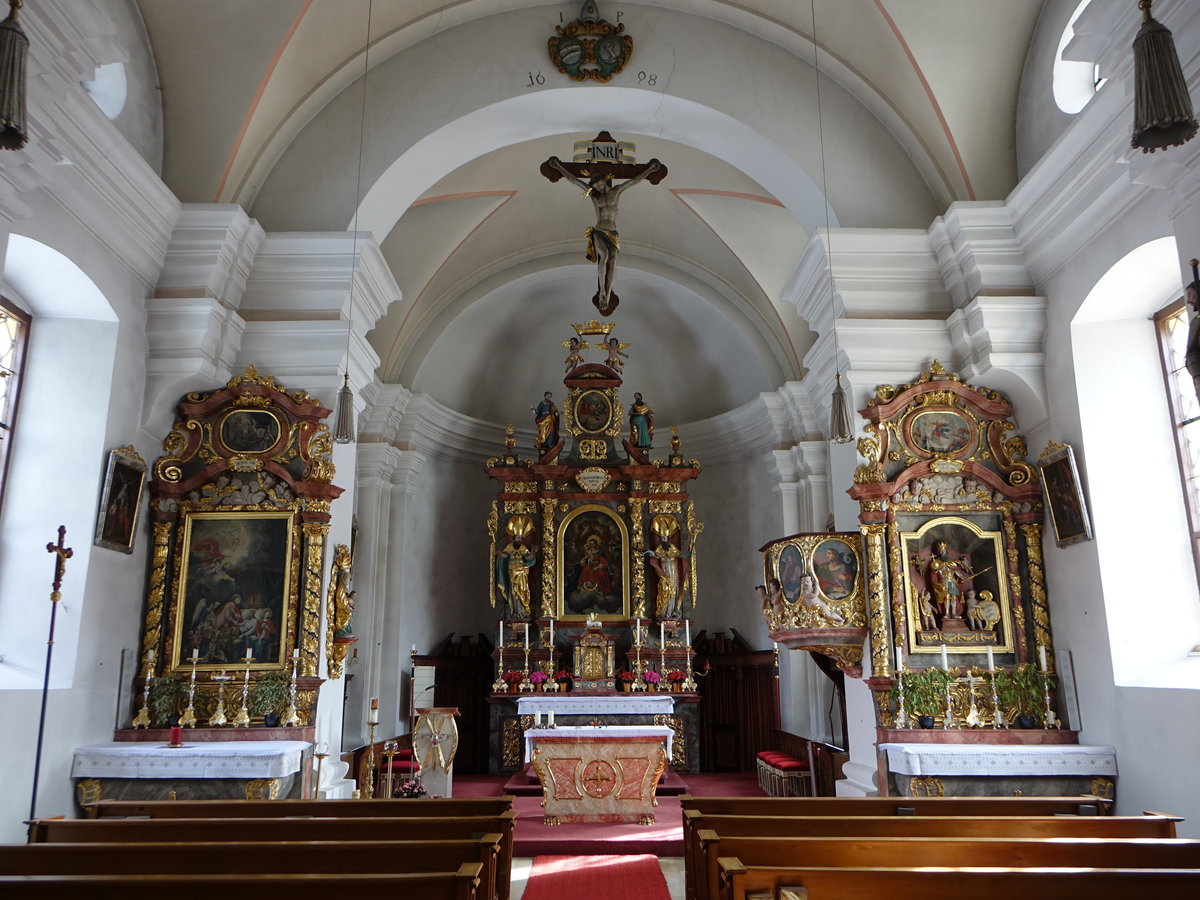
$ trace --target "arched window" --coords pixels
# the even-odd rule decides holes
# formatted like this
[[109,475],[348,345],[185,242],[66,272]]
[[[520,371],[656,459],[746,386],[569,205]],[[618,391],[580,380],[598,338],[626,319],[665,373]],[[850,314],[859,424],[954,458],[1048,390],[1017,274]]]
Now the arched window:
[[1103,84],[1103,79],[1099,77],[1098,65],[1092,61],[1083,61],[1065,58],[1064,54],[1075,35],[1074,24],[1092,0],[1082,0],[1072,14],[1060,38],[1053,67],[1052,88],[1055,102],[1059,109],[1068,114],[1080,113]]
[[9,452],[14,440],[14,425],[18,403],[28,334],[29,316],[5,298],[0,297],[0,506],[3,502]]
[[1192,547],[1200,575],[1200,405],[1195,384],[1185,365],[1185,358],[1191,317],[1184,298],[1180,297],[1156,314],[1163,370],[1185,497],[1192,540]]

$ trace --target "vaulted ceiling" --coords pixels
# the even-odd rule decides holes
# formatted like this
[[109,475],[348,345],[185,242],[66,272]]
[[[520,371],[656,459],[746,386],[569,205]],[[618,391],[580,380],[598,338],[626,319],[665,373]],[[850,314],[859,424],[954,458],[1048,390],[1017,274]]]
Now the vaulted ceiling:
[[814,334],[781,294],[813,230],[823,226],[924,228],[954,200],[1001,200],[1017,181],[1015,113],[1024,60],[1042,7],[1042,0],[816,0],[814,5],[793,0],[676,0],[671,3],[601,2],[600,13],[625,25],[635,44],[630,64],[608,84],[572,82],[552,67],[545,46],[556,25],[579,15],[579,1],[447,0],[139,0],[158,70],[164,107],[164,180],[183,201],[239,203],[270,231],[369,229],[381,247],[401,291],[371,335],[383,380],[403,383],[467,414],[496,422],[514,418],[559,377],[570,324],[593,316],[594,269],[583,260],[583,229],[593,221],[591,204],[565,183],[550,184],[537,169],[551,154],[569,159],[574,144],[605,129],[636,144],[639,162],[657,156],[671,170],[661,185],[640,185],[621,198],[617,334],[632,345],[626,380],[681,423],[721,413],[801,375]]

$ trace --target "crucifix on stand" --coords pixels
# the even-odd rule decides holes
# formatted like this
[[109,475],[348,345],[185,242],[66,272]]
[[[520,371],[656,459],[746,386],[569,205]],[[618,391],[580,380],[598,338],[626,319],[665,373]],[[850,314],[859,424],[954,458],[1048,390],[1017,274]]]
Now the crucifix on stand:
[[61,587],[64,574],[66,560],[73,556],[73,549],[65,546],[65,526],[60,525],[57,531],[58,536],[57,543],[47,543],[47,551],[55,555],[54,574],[50,599],[52,604],[47,645],[46,661],[39,722],[36,744],[31,801],[29,819],[35,819],[42,746],[43,742],[56,618],[58,603],[61,599]]

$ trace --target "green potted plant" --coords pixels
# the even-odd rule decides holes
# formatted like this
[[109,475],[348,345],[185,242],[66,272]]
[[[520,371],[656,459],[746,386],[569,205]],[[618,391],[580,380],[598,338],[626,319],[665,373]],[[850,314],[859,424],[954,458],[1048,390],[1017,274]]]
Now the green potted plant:
[[290,674],[282,669],[261,672],[252,684],[250,706],[251,716],[262,716],[266,727],[279,727],[280,717],[290,702]]
[[1012,669],[998,669],[991,675],[995,680],[997,697],[1003,710],[1013,715],[1016,728],[1034,728],[1040,723],[1044,704],[1044,692],[1047,675],[1040,672],[1032,662],[1019,663]]
[[[906,709],[909,714],[915,717],[921,728],[932,728],[935,722],[935,716],[944,712],[946,705],[946,686],[957,679],[957,672],[931,666],[921,670],[906,670],[899,677],[903,679]],[[898,707],[899,697],[899,683],[892,688],[893,701]]]
[[182,679],[177,674],[167,674],[156,678],[152,683],[149,693],[148,706],[154,723],[160,727],[167,727],[178,724],[181,702],[186,696],[186,687]]

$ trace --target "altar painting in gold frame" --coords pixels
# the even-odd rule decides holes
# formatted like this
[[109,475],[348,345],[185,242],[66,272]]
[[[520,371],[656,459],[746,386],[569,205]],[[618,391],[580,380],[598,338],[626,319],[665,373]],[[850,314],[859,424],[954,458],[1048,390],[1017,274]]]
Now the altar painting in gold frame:
[[949,653],[978,653],[989,646],[996,652],[1014,652],[1014,632],[1004,544],[998,514],[971,519],[960,516],[944,516],[931,519],[912,530],[899,532],[903,571],[902,580],[906,614],[907,650],[910,654],[939,653],[943,644]]
[[248,648],[253,654],[252,670],[281,668],[289,657],[297,599],[299,552],[294,510],[254,511],[185,512],[178,549],[169,662],[172,669],[188,668],[186,661],[194,648],[200,657],[199,670],[206,671],[241,667]]
[[585,621],[590,614],[595,614],[603,621],[621,621],[629,618],[629,534],[625,522],[609,507],[598,504],[588,504],[574,509],[559,524],[557,536],[557,617],[564,621]]

